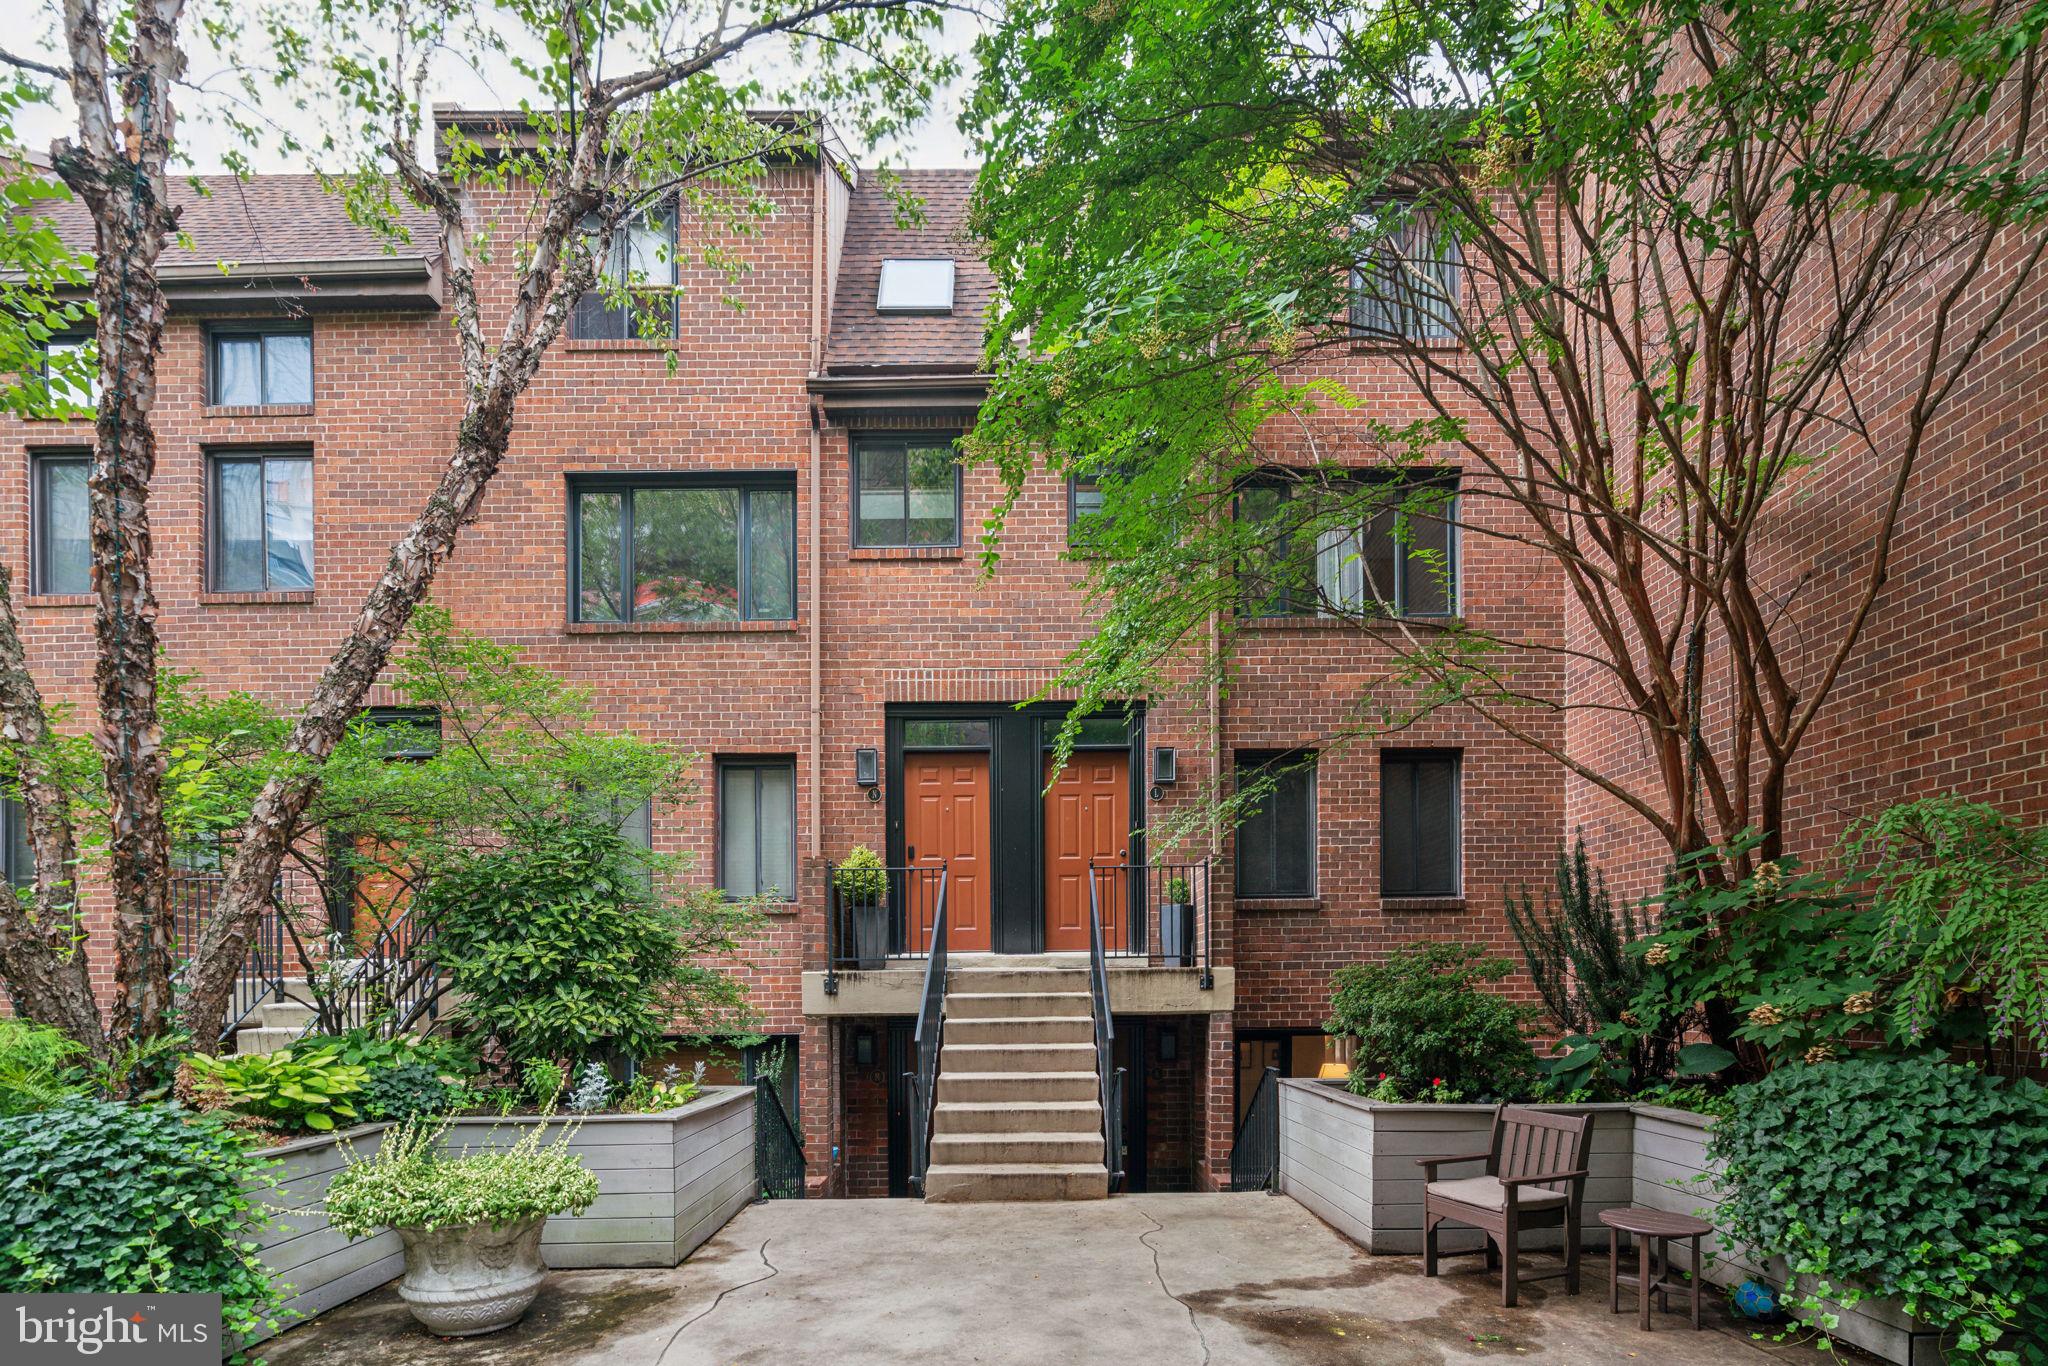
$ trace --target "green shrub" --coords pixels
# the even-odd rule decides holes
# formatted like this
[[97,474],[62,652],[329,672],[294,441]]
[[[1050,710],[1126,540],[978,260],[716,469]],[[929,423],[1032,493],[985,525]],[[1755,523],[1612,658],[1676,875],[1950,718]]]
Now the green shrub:
[[430,953],[446,970],[470,1020],[501,1041],[514,1061],[624,1055],[638,1060],[661,1046],[672,1026],[697,1026],[739,1014],[745,988],[717,967],[755,923],[752,913],[706,888],[669,901],[648,879],[639,851],[617,831],[601,823],[567,822],[529,826],[512,845],[467,857],[421,892],[414,910],[435,928]]
[[299,1044],[270,1054],[211,1056],[195,1053],[189,1060],[190,1068],[227,1108],[294,1130],[330,1131],[339,1120],[356,1120],[359,1114],[352,1101],[369,1081],[367,1068],[342,1061],[338,1043]]
[[251,1241],[261,1211],[243,1187],[257,1183],[270,1165],[213,1116],[196,1116],[177,1106],[71,1099],[38,1113],[0,1120],[0,1289],[9,1292],[193,1292],[221,1294],[226,1331],[246,1336],[265,1324],[279,1297]]
[[81,1068],[87,1057],[84,1047],[57,1029],[10,1017],[0,1018],[0,1118],[41,1111],[88,1090]]
[[1865,1294],[1901,1300],[1909,1312],[1958,1336],[1954,1360],[1999,1362],[2048,1359],[2043,1314],[2048,1298],[2048,1093],[2032,1082],[2003,1080],[1931,1058],[1860,1057],[1822,1065],[1789,1065],[1734,1093],[1736,1105],[1713,1129],[1709,1150],[1723,1168],[1718,1223],[1725,1239],[1783,1257],[1797,1276],[1813,1278],[1804,1303],[1813,1311],[1824,1298],[1852,1304]]
[[362,1067],[373,1075],[381,1069],[417,1063],[426,1065],[438,1072],[467,1077],[477,1071],[472,1049],[452,1040],[409,1033],[387,1036],[371,1027],[357,1027],[335,1035],[314,1036],[305,1040],[306,1044],[336,1046],[338,1061]]
[[1507,960],[1486,957],[1476,946],[1426,941],[1401,948],[1383,962],[1346,966],[1335,975],[1329,1032],[1358,1040],[1351,1076],[1351,1089],[1363,1094],[1374,1090],[1383,1073],[1398,1094],[1413,1095],[1449,1090],[1475,1099],[1519,1097],[1529,1088],[1535,1064],[1524,1032],[1534,1012],[1488,989],[1512,970]]
[[445,1113],[452,1110],[465,1093],[459,1078],[439,1072],[432,1064],[421,1061],[408,1061],[371,1071],[362,1094],[362,1110],[372,1120],[402,1121]]
[[431,1229],[488,1223],[502,1225],[527,1218],[587,1210],[598,1194],[598,1181],[567,1146],[573,1130],[565,1130],[552,1142],[544,1142],[545,1126],[534,1124],[507,1150],[451,1156],[440,1151],[441,1130],[416,1121],[387,1132],[378,1150],[367,1159],[354,1160],[333,1178],[325,1204],[330,1223],[349,1237],[365,1237],[382,1227]]
[[856,845],[833,871],[833,881],[840,894],[855,903],[874,903],[885,897],[888,891],[887,868],[881,857],[867,845]]

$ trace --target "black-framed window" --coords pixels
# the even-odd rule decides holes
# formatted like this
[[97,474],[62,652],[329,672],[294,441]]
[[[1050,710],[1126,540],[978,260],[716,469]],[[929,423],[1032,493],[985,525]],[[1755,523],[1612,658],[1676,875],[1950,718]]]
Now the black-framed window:
[[1237,754],[1235,764],[1239,791],[1261,788],[1239,825],[1236,844],[1236,888],[1242,897],[1307,897],[1316,894],[1316,830],[1315,755],[1304,751],[1276,752],[1244,751]]
[[1390,750],[1381,753],[1381,890],[1386,896],[1455,896],[1460,894],[1461,831],[1460,756],[1457,751],[1431,750],[1404,751]]
[[677,212],[671,202],[651,209],[615,228],[603,267],[602,284],[579,297],[572,319],[572,335],[581,339],[618,340],[675,336],[677,328]]
[[961,542],[960,471],[952,434],[863,434],[854,436],[852,454],[854,500],[853,544],[858,547],[958,546]]
[[313,401],[313,341],[310,329],[302,325],[266,326],[223,325],[212,328],[209,335],[209,403],[222,406],[251,406],[310,405]]
[[794,900],[796,881],[795,763],[788,759],[720,759],[718,766],[718,886],[732,897],[766,896],[778,900]]
[[18,800],[12,797],[0,797],[0,878],[10,887],[28,886],[34,879],[33,849],[28,834],[24,810]]
[[[68,332],[51,338],[43,344],[38,374],[49,402],[37,415],[48,417],[90,417],[95,413],[101,390],[97,359],[96,336],[89,332]],[[80,356],[90,368],[82,385],[59,373],[53,363],[57,357]]]
[[438,756],[442,747],[442,717],[438,706],[376,706],[364,709],[363,719],[374,734],[385,759],[422,761]]
[[794,619],[796,613],[795,492],[793,477],[741,482],[585,480],[571,487],[571,525],[573,529],[571,605],[574,620],[585,622],[705,622]]
[[211,515],[209,519],[211,586],[217,592],[276,592],[310,590],[314,585],[313,461],[305,451],[216,454],[211,459]]
[[1441,227],[1438,218],[1428,210],[1399,205],[1360,217],[1355,230],[1366,245],[1350,272],[1350,320],[1354,333],[1364,340],[1449,340],[1455,337],[1463,271],[1462,252],[1455,234]]
[[[1449,615],[1456,605],[1456,474],[1433,470],[1395,473],[1370,472],[1315,486],[1284,474],[1258,475],[1241,483],[1236,498],[1237,518],[1256,529],[1238,569],[1244,583],[1240,609],[1250,616],[1311,615],[1334,612],[1428,617]],[[1316,492],[1314,503],[1300,497],[1305,487]]]
[[32,456],[32,591],[43,594],[84,594],[90,590],[89,456],[65,454]]

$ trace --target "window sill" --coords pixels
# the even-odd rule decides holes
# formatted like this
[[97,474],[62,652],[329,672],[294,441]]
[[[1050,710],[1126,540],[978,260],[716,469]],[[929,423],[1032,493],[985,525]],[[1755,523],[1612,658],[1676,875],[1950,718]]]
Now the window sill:
[[718,622],[567,622],[564,627],[569,634],[723,634],[792,633],[801,629],[801,619]]
[[1461,912],[1467,909],[1466,899],[1462,896],[1382,896],[1379,907],[1384,912],[1426,913],[1433,912]]
[[1233,908],[1238,911],[1271,912],[1318,912],[1325,908],[1323,900],[1320,896],[1302,897],[1237,897]]
[[72,416],[32,413],[22,415],[22,420],[34,423],[69,427],[74,425],[91,426],[96,424],[97,416],[93,413],[82,413]]
[[1359,621],[1342,616],[1298,614],[1247,617],[1240,618],[1240,629],[1286,631],[1342,630],[1348,629],[1362,631],[1374,626],[1389,626],[1398,623],[1412,628],[1427,629],[1455,628],[1463,625],[1461,617],[1453,615],[1382,616]]
[[849,548],[849,559],[856,561],[905,561],[918,560],[951,561],[965,559],[966,548],[957,546],[853,547]]
[[209,405],[202,408],[202,419],[260,417],[301,417],[314,415],[314,405],[307,404],[252,405]]
[[63,608],[92,607],[97,600],[91,592],[82,594],[29,594],[22,599],[22,606],[29,608]]
[[636,338],[566,338],[562,344],[565,350],[571,353],[629,352],[664,353],[678,348],[678,340],[672,337]]
[[292,590],[272,592],[227,592],[207,591],[199,594],[199,602],[203,605],[311,605],[316,598],[313,590]]
[[1425,338],[1379,339],[1351,339],[1346,346],[1351,354],[1394,354],[1413,350],[1434,353],[1456,352],[1464,349],[1463,344],[1455,338]]

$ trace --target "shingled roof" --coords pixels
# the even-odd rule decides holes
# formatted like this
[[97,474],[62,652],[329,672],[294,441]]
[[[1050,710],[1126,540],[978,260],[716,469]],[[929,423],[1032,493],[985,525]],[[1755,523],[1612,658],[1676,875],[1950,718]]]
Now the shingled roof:
[[[161,258],[163,266],[216,268],[221,261],[246,266],[392,259],[426,260],[438,256],[437,228],[429,216],[404,203],[398,217],[411,233],[411,243],[395,243],[389,252],[382,237],[350,221],[340,196],[327,192],[316,175],[304,174],[263,174],[244,181],[227,175],[199,177],[207,193],[197,193],[185,177],[172,179],[170,201],[181,210],[180,228],[193,242],[189,248],[174,240],[166,246]],[[45,211],[69,243],[89,249],[94,237],[88,208],[75,199],[50,203]]]
[[[994,290],[993,277],[966,229],[967,206],[977,172],[969,170],[898,171],[902,188],[923,201],[924,223],[910,228],[898,226],[896,198],[878,175],[866,175],[852,194],[828,345],[827,370],[833,375],[911,371],[965,374],[980,369],[986,321]],[[880,314],[875,306],[883,259],[950,257],[956,261],[954,305],[951,314]]]

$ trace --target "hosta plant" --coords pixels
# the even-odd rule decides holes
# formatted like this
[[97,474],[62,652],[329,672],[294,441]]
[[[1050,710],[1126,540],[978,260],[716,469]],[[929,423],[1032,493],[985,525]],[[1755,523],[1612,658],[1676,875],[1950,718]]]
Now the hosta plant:
[[220,1056],[193,1054],[186,1063],[210,1099],[221,1106],[285,1128],[320,1132],[333,1131],[339,1121],[359,1119],[355,1101],[368,1082],[368,1069],[342,1060],[340,1044],[299,1045],[268,1054]]
[[432,1230],[486,1224],[501,1226],[532,1218],[585,1211],[598,1196],[598,1182],[568,1146],[574,1129],[566,1129],[549,1142],[542,1125],[533,1125],[508,1149],[450,1154],[440,1150],[445,1127],[415,1120],[388,1130],[377,1150],[367,1158],[355,1159],[332,1179],[325,1206],[331,1224],[349,1237],[364,1237],[384,1227]]

